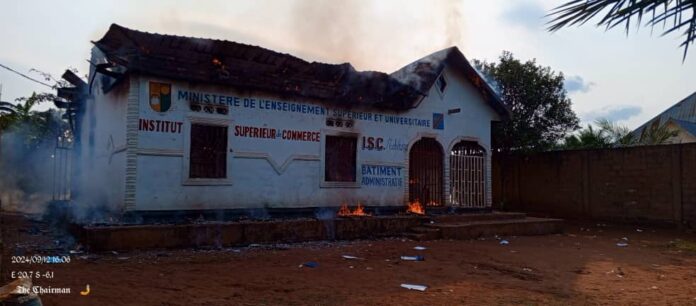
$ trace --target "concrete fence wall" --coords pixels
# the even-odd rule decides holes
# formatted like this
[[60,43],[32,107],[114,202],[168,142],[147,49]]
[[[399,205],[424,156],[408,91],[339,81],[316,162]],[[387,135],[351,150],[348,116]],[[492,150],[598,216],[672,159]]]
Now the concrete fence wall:
[[492,168],[493,172],[493,209],[542,213],[563,218],[586,218],[622,221],[634,221],[696,225],[696,144],[682,144],[609,149],[559,151],[532,154],[494,155]]

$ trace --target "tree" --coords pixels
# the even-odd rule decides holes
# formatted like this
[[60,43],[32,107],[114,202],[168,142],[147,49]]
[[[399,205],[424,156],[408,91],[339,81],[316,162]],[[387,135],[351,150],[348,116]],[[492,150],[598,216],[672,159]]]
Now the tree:
[[684,0],[573,0],[553,9],[548,16],[553,16],[548,29],[553,32],[565,27],[584,24],[602,12],[607,11],[599,20],[596,25],[610,29],[623,24],[627,35],[632,21],[635,21],[636,26],[640,26],[643,20],[643,16],[647,16],[646,26],[654,27],[661,24],[665,27],[670,20],[670,25],[664,30],[663,35],[682,30],[683,41],[680,46],[684,48],[683,60],[685,59],[690,45],[696,41],[696,1]]
[[[45,102],[50,102],[56,99],[56,95],[49,93],[34,93],[30,96],[16,99],[16,104],[0,101],[0,137],[5,132],[14,130],[20,132],[21,136],[25,138],[25,145],[34,146],[45,140],[55,140],[55,137],[67,134],[70,134],[65,123],[59,116],[60,112],[53,109],[41,112],[34,110],[34,107]],[[50,85],[33,79],[21,74],[25,77],[50,87],[51,89],[56,90],[61,87],[71,87],[68,81],[54,78],[51,74],[35,69],[30,69],[30,72],[38,73],[45,81],[54,84]],[[77,69],[71,67],[67,69],[76,74],[78,74]]]
[[34,93],[29,97],[19,98],[16,104],[12,104],[7,102],[0,102],[0,133],[3,133],[15,131],[21,133],[28,148],[34,147],[51,136],[58,136],[64,128],[62,120],[59,119],[58,114],[55,110],[51,109],[42,112],[33,110],[35,106],[41,103],[52,100],[55,97],[51,94],[45,93],[38,94]]
[[664,144],[668,142],[672,137],[678,136],[678,131],[670,129],[668,125],[664,124],[665,125],[653,126],[646,129],[644,134],[641,136],[640,143],[642,144],[651,145]]
[[612,143],[610,137],[605,130],[601,129],[594,129],[593,126],[588,124],[587,128],[580,130],[577,134],[573,134],[568,136],[564,139],[564,144],[562,147],[566,149],[577,149],[600,148],[604,148],[611,147]]
[[0,101],[0,133],[8,128],[12,123],[16,117],[17,111],[18,111],[17,106],[11,103],[7,102]]
[[597,126],[596,130],[591,124],[586,128],[566,137],[560,147],[562,149],[590,149],[631,146],[640,145],[653,145],[666,144],[670,139],[678,134],[678,131],[672,130],[666,125],[657,126],[653,126],[647,129],[640,140],[627,127],[616,124],[606,119],[598,119],[595,123]]
[[535,60],[523,62],[515,58],[512,53],[504,51],[497,62],[491,63],[474,60],[474,66],[496,85],[503,102],[511,111],[511,119],[494,126],[493,131],[493,149],[505,151],[515,150],[532,151],[539,151],[551,148],[561,140],[567,134],[579,128],[579,120],[571,108],[571,101],[567,96],[563,86],[564,80],[563,74],[552,71],[550,67],[544,67],[537,64]]
[[610,143],[619,146],[624,146],[633,145],[637,144],[638,140],[631,131],[628,127],[619,125],[608,120],[603,118],[604,119],[599,119],[595,122],[598,126],[609,138]]

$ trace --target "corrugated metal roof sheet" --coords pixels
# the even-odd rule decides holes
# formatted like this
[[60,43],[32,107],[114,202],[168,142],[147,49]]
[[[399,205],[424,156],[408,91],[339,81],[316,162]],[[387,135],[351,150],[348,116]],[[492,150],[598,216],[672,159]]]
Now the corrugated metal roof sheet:
[[689,133],[693,136],[696,137],[696,123],[682,120],[674,119],[670,120],[679,126],[684,130]]
[[659,125],[663,125],[671,119],[673,119],[684,122],[696,123],[696,91],[690,95],[672,106],[637,128],[632,133],[639,138],[644,128],[645,128],[654,123]]

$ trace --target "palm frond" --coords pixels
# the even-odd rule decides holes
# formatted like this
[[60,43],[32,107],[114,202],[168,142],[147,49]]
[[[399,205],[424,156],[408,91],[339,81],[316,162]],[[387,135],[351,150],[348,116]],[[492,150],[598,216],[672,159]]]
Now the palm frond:
[[0,106],[0,114],[5,113],[12,114],[16,114],[16,110],[13,108],[8,107],[4,106]]
[[[566,27],[584,24],[603,12],[603,16],[597,21],[596,26],[603,26],[608,30],[624,24],[627,35],[632,24],[642,26],[645,16],[650,16],[645,22],[644,26],[649,26],[653,29],[660,24],[666,27],[662,34],[663,36],[677,31],[682,31],[683,41],[680,45],[684,50],[682,61],[686,58],[690,45],[696,42],[696,1],[680,0],[572,0],[551,10],[547,17],[552,18],[548,23],[548,30],[554,32]],[[667,26],[667,21],[671,21],[671,26]]]
[[655,145],[668,143],[669,140],[673,137],[678,136],[679,132],[676,130],[672,129],[666,124],[662,125],[648,128],[641,141],[642,144],[651,145]]

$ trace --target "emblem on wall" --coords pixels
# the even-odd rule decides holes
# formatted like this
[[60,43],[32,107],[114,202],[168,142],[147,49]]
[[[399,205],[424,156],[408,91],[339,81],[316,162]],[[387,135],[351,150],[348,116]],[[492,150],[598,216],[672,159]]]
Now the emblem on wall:
[[164,112],[168,111],[171,107],[171,84],[162,83],[156,82],[149,82],[149,102],[150,106],[154,111],[159,112]]

